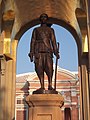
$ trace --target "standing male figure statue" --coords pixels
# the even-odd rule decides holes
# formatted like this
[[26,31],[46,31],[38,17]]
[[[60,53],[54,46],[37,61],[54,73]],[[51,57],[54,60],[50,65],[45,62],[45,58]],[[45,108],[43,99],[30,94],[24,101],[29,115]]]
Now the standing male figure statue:
[[53,52],[55,56],[59,59],[59,55],[57,47],[56,40],[53,28],[49,27],[47,23],[48,17],[48,15],[44,13],[42,14],[41,14],[40,18],[41,26],[34,29],[32,35],[30,46],[30,51],[29,55],[31,62],[34,61],[35,65],[35,70],[39,78],[41,86],[41,88],[36,91],[41,91],[45,90],[44,85],[44,71],[48,77],[48,90],[54,90],[52,86],[52,82],[53,70]]

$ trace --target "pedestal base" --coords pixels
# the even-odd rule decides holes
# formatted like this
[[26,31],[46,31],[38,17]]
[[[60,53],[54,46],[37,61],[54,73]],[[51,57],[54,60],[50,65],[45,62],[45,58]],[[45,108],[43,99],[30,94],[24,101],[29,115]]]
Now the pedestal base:
[[64,102],[64,99],[61,95],[57,94],[32,94],[34,95],[30,95],[26,97],[26,101],[29,107],[29,120],[62,120],[61,108]]
[[58,94],[58,92],[54,90],[49,90],[41,89],[43,90],[39,90],[33,91],[33,94]]

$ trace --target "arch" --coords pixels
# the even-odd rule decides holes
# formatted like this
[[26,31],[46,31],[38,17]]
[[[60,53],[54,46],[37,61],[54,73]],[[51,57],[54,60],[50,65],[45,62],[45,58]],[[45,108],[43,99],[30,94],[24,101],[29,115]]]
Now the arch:
[[[78,51],[78,62],[80,65],[80,58],[82,51],[82,43],[80,35],[78,35],[78,34],[74,27],[70,25],[69,21],[68,24],[66,21],[59,19],[55,18],[51,18],[50,16],[48,23],[55,24],[56,24],[63,27],[69,31],[75,39],[77,45]],[[21,36],[29,29],[34,26],[40,24],[40,23],[39,19],[34,19],[36,20],[31,21],[23,26],[22,26],[18,32],[15,37],[15,39],[20,40]]]

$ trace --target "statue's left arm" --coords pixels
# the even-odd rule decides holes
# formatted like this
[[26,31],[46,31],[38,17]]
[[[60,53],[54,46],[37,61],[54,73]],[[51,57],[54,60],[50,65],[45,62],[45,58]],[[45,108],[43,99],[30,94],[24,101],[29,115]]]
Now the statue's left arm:
[[51,30],[52,30],[51,33],[51,41],[54,52],[54,55],[57,56],[58,60],[60,58],[59,53],[57,46],[55,34],[53,27]]

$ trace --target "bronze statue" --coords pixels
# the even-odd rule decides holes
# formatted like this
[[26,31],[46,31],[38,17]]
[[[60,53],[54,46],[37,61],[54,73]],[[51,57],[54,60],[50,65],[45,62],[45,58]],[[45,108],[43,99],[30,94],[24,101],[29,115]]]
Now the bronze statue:
[[41,88],[36,91],[41,91],[45,90],[44,85],[44,71],[48,77],[48,90],[54,90],[53,86],[52,88],[52,84],[53,68],[53,52],[55,56],[59,59],[59,55],[57,47],[56,40],[53,28],[49,27],[52,25],[47,24],[48,16],[48,15],[44,13],[42,14],[41,14],[40,18],[41,26],[34,29],[32,35],[30,46],[30,51],[29,55],[31,62],[34,61],[35,65],[35,70],[39,78],[41,86]]

